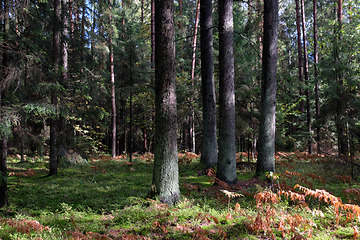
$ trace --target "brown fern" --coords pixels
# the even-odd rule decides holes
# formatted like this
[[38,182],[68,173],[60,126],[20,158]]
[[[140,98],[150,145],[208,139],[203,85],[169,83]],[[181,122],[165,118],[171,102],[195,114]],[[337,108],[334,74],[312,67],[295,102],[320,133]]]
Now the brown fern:
[[37,232],[50,231],[52,230],[48,227],[41,225],[38,221],[34,220],[29,220],[23,219],[19,220],[13,219],[0,219],[0,223],[4,225],[8,225],[10,227],[16,229],[17,232],[25,234],[29,234],[33,231]]

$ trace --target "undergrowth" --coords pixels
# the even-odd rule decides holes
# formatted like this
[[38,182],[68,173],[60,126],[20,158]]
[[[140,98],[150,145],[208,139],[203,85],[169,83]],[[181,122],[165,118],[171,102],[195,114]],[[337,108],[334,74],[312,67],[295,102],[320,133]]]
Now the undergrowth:
[[153,155],[149,154],[135,155],[133,162],[128,162],[126,156],[120,156],[114,159],[108,156],[95,156],[88,160],[89,164],[81,166],[62,166],[58,176],[45,178],[47,171],[47,158],[27,158],[27,162],[19,162],[19,158],[15,156],[9,157],[9,200],[11,205],[0,211],[0,240],[15,239],[337,239],[357,239],[360,216],[360,189],[357,179],[350,176],[355,172],[348,169],[348,163],[330,156],[312,155],[297,153],[276,153],[277,174],[269,173],[265,178],[271,176],[271,182],[253,178],[253,162],[242,162],[242,158],[247,159],[246,153],[238,154],[238,183],[231,186],[217,179],[215,168],[203,173],[199,167],[199,156],[192,153],[179,153],[180,172],[181,200],[175,207],[170,207],[156,200],[146,198],[151,183]]

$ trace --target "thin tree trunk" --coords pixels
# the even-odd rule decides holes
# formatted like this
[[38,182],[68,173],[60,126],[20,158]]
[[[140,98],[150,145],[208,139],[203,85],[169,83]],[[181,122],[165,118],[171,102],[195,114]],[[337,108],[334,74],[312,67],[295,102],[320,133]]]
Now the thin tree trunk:
[[341,70],[338,66],[340,63],[340,51],[341,51],[339,46],[342,39],[341,33],[342,27],[342,0],[338,0],[337,13],[337,19],[338,25],[336,29],[337,31],[336,35],[335,54],[337,65],[335,69],[336,80],[338,85],[337,89],[336,112],[336,124],[338,139],[338,147],[339,155],[348,155],[348,147],[346,135],[346,131],[344,111],[344,104],[342,100],[343,88],[343,78]]
[[[194,31],[194,36],[192,46],[193,53],[192,55],[191,76],[191,83],[192,87],[194,87],[195,75],[195,67],[196,57],[197,39],[198,27],[199,23],[200,5],[200,0],[197,0],[196,13]],[[190,122],[189,120],[190,128],[191,148],[191,152],[195,152],[196,150],[196,143],[195,122],[195,111],[193,105],[191,108]],[[191,104],[193,103],[194,99],[195,98],[191,97]]]
[[306,106],[307,121],[307,125],[308,137],[307,135],[308,141],[308,153],[311,154],[312,152],[312,143],[311,138],[312,140],[311,131],[311,117],[310,106],[309,85],[309,69],[308,64],[307,47],[307,43],[306,45],[307,39],[306,35],[305,16],[305,9],[304,0],[301,0],[301,4],[302,24],[303,39],[304,59],[304,72],[305,82],[306,90],[305,88]]
[[224,0],[218,2],[219,22],[219,137],[218,144],[219,148],[217,170],[217,178],[230,184],[234,184],[237,180],[236,175],[236,158],[235,135],[235,103],[234,80],[234,64],[233,41],[233,0]]
[[154,68],[155,66],[155,0],[151,0],[151,51],[151,67]]
[[63,28],[62,31],[62,68],[63,66],[62,78],[64,82],[67,80],[68,76],[68,44],[69,36],[68,38],[69,30],[69,17],[68,12],[69,10],[67,0],[61,0],[61,4],[62,8],[61,7],[62,15]]
[[[317,39],[318,38],[317,31],[317,0],[313,0],[313,26],[314,46],[314,67],[315,87],[315,104],[316,118],[318,121],[320,113],[319,98],[319,88],[318,67],[318,55],[317,44],[318,46]],[[317,149],[317,153],[320,154],[321,152],[321,146],[320,127],[319,124],[316,128],[316,135]]]
[[147,121],[145,113],[144,112],[143,118],[144,124],[143,131],[144,147],[144,153],[148,152],[148,147],[147,136],[148,138],[147,133],[147,126],[146,121]]
[[199,23],[200,5],[200,0],[197,1],[196,14],[195,20],[194,35],[192,47],[192,57],[191,74],[191,79],[193,83],[195,76],[195,67],[196,57],[197,39],[198,27]]
[[160,201],[171,205],[176,203],[180,197],[177,148],[177,121],[176,98],[175,52],[174,5],[173,0],[155,0],[155,22],[156,31],[155,77],[156,84],[155,89],[156,116],[155,127],[156,134],[153,179],[153,183],[151,193],[159,196]]
[[257,14],[259,19],[260,17],[259,25],[258,38],[257,36],[259,46],[259,50],[260,62],[262,62],[263,42],[263,37],[262,39],[263,33],[263,17],[262,19],[263,14],[262,1],[264,0],[257,0]]
[[260,123],[258,150],[258,157],[256,169],[256,175],[260,176],[267,172],[275,172],[275,161],[274,157],[275,149],[275,123],[276,103],[277,73],[276,75],[277,63],[277,48],[278,32],[277,28],[278,24],[278,0],[265,0],[264,5],[264,31],[262,73],[261,96]]
[[[7,136],[3,135],[0,135],[0,208],[4,207],[7,203]],[[9,5],[8,0],[3,1],[4,7],[4,14],[3,18],[4,26],[3,24],[4,29],[3,29],[5,44],[7,43],[8,35],[10,27],[9,10]],[[2,82],[6,78],[8,74],[9,58],[7,48],[7,46],[3,46],[2,63]],[[0,108],[2,108],[2,103],[3,91],[0,91]]]
[[7,139],[4,135],[1,139],[0,137],[0,208],[1,208],[6,205],[7,205]]
[[[82,5],[82,10],[81,27],[81,51],[80,56],[81,72],[83,72],[84,64],[84,58],[85,40],[85,16],[86,4],[85,0],[83,0]],[[110,14],[111,16],[111,13]]]
[[[60,0],[54,0],[54,15],[53,38],[53,58],[55,73],[56,74],[55,78],[55,83],[59,79],[60,73],[59,74],[60,69],[59,68],[61,60],[60,51],[61,53],[60,32],[61,32],[59,28],[61,21],[61,17]],[[48,176],[57,175],[58,166],[58,151],[57,147],[58,135],[58,123],[57,118],[50,118],[50,149],[49,172]],[[56,109],[58,104],[57,96],[56,92],[52,91],[51,96],[51,103]]]
[[[116,109],[116,101],[115,86],[115,82],[114,61],[113,45],[112,38],[112,33],[111,31],[109,35],[110,61],[110,77],[111,82],[112,110],[112,157],[115,158],[116,156],[116,135],[117,137],[116,130],[117,130],[116,121],[117,116]],[[110,25],[111,27],[113,23],[112,18],[112,12],[111,14],[112,8],[112,3],[110,3],[110,12],[109,19]]]
[[200,29],[201,33],[200,37],[201,55],[201,64],[202,86],[203,110],[203,124],[201,157],[201,161],[205,169],[213,168],[217,163],[217,147],[216,124],[216,106],[215,93],[213,55],[212,17],[212,0],[201,0],[200,11]]
[[[132,51],[132,46],[130,46],[129,63],[129,71],[130,89],[130,105],[129,107],[130,115],[129,138],[129,154],[130,162],[132,162],[133,144],[133,93],[132,91],[133,85],[132,64],[133,64],[132,57],[133,52]],[[132,44],[131,42],[130,44]]]
[[73,13],[73,0],[69,0],[69,14],[70,30],[70,39],[72,42],[73,38],[74,30]]
[[141,23],[145,22],[144,21],[144,0],[141,0]]
[[[301,39],[301,22],[300,7],[299,0],[295,0],[296,6],[296,19],[297,33],[297,37],[298,57],[298,78],[300,86],[300,96],[302,99],[303,95],[303,62],[304,64],[303,57]],[[304,113],[304,101],[302,100],[301,99],[299,109],[300,107],[300,112]]]

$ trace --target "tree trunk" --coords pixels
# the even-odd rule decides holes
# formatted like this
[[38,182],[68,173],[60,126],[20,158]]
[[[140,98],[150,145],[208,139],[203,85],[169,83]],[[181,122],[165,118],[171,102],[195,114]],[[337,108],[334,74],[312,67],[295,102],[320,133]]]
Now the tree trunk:
[[[53,58],[55,73],[55,79],[54,83],[56,83],[59,78],[59,70],[60,72],[59,66],[61,61],[60,48],[61,50],[60,35],[60,31],[59,27],[61,22],[60,0],[54,0],[54,15],[53,38]],[[58,125],[57,116],[50,119],[50,151],[49,168],[49,172],[48,176],[57,175],[58,161],[58,156],[57,158],[58,152],[57,146],[58,130]],[[51,96],[51,102],[54,107],[57,108],[58,102],[57,97],[57,93],[54,91],[52,91]]]
[[170,205],[174,204],[179,200],[180,196],[178,173],[177,138],[177,121],[176,98],[175,52],[174,3],[172,0],[155,0],[155,36],[156,51],[155,58],[155,93],[156,115],[155,127],[156,135],[154,164],[152,193],[158,195],[161,202],[166,203]]
[[68,76],[68,47],[69,35],[68,37],[69,31],[69,12],[68,14],[69,9],[68,5],[67,0],[61,0],[62,21],[63,22],[62,37],[62,65],[63,69],[62,74],[62,78],[64,82],[67,80]]
[[[195,19],[194,34],[193,42],[192,47],[193,52],[192,56],[191,75],[191,83],[192,87],[194,87],[195,75],[195,69],[196,55],[197,39],[198,27],[199,23],[200,5],[200,0],[197,0],[196,15]],[[191,145],[190,151],[195,153],[196,151],[196,142],[195,121],[195,111],[193,105],[191,108],[190,122],[189,120],[190,125],[190,129]],[[195,98],[191,97],[191,104],[193,104],[194,99]]]
[[200,11],[200,29],[201,33],[200,37],[201,57],[202,91],[203,107],[203,124],[201,157],[201,161],[205,169],[213,167],[217,164],[217,147],[216,124],[216,106],[215,93],[214,74],[213,55],[212,18],[212,0],[201,0]]
[[337,28],[335,50],[336,66],[335,70],[336,80],[338,85],[337,89],[336,112],[336,116],[335,118],[337,131],[338,141],[338,149],[339,155],[348,155],[348,146],[346,134],[346,129],[344,112],[344,104],[342,100],[343,90],[343,73],[339,67],[340,63],[340,49],[339,45],[342,40],[342,33],[341,35],[342,27],[342,0],[338,0],[337,13],[337,18],[338,24]]
[[261,99],[259,140],[258,147],[258,157],[256,171],[256,175],[260,176],[267,172],[275,172],[275,162],[274,158],[275,148],[275,124],[276,102],[276,94],[277,82],[276,78],[277,60],[277,45],[278,33],[277,29],[278,23],[278,0],[265,0],[264,5],[264,31],[262,71]]
[[[61,70],[61,74],[59,82],[65,89],[68,77],[68,36],[69,32],[68,30],[69,24],[68,20],[69,20],[67,0],[61,0],[61,19],[62,23],[61,36],[61,56],[58,57],[61,58],[61,63],[62,67]],[[57,157],[61,159],[61,158],[65,156],[67,151],[66,142],[66,120],[63,116],[59,116],[57,123],[58,134],[57,139]],[[61,106],[63,103],[61,101]]]
[[[3,135],[0,135],[0,208],[4,207],[7,203],[7,136]],[[9,4],[7,0],[3,0],[4,8],[4,14],[3,18],[4,26],[3,24],[4,29],[3,30],[5,43],[7,43],[8,35],[10,27],[9,10]],[[6,78],[8,74],[9,60],[7,46],[2,46],[3,50],[2,59],[2,82]],[[4,92],[0,91],[0,108],[2,108],[2,101],[3,93]]]
[[[318,68],[318,55],[317,44],[318,46],[317,39],[317,0],[313,0],[313,27],[314,47],[314,67],[315,87],[315,104],[316,118],[318,121],[320,113],[319,98],[319,89]],[[320,132],[320,128],[319,124],[316,128],[316,135],[317,149],[317,153],[320,154],[321,152],[321,146],[320,142],[321,142]]]
[[[295,0],[296,6],[296,19],[297,33],[297,37],[298,57],[298,70],[299,70],[298,74],[298,78],[300,86],[300,94],[299,94],[302,99],[303,95],[303,57],[301,39],[301,23],[300,19],[301,19],[300,11],[300,7],[299,0]],[[300,107],[300,112],[303,113],[304,111],[304,101],[302,100],[301,99],[299,109]]]
[[257,37],[259,46],[259,50],[260,62],[262,62],[262,58],[263,44],[262,32],[263,30],[263,17],[262,19],[263,14],[263,10],[262,1],[264,0],[257,0],[256,8],[257,10],[257,14],[258,18],[260,18],[258,27],[259,27],[258,35]]
[[305,88],[306,105],[307,123],[308,139],[307,144],[308,142],[308,153],[311,154],[312,152],[312,143],[311,138],[312,140],[311,131],[311,117],[310,106],[309,85],[309,69],[308,65],[307,46],[306,42],[307,40],[306,34],[305,17],[305,9],[304,0],[301,0],[301,4],[302,24],[303,39],[304,59],[304,72],[305,82],[306,90]]
[[[133,65],[132,56],[133,52],[132,51],[132,46],[130,46],[129,63],[129,71],[130,89],[130,95],[129,102],[130,100],[129,113],[130,111],[129,116],[130,117],[129,121],[129,161],[132,162],[133,144],[133,89],[132,91],[133,86],[133,82],[132,67],[133,69],[132,63]],[[131,42],[130,44],[132,44]]]
[[151,68],[154,68],[155,64],[155,0],[151,0],[151,51]]
[[73,40],[74,28],[73,13],[73,0],[69,0],[69,13],[70,29],[70,38],[71,42]]
[[235,103],[234,80],[234,65],[233,42],[233,0],[224,0],[218,2],[219,24],[219,140],[218,144],[219,148],[217,170],[217,178],[230,184],[234,184],[237,180],[236,175],[236,158],[235,135]]
[[[112,100],[112,157],[115,158],[116,156],[116,135],[117,137],[116,130],[117,130],[116,121],[117,116],[116,109],[116,103],[115,84],[114,61],[113,45],[112,40],[112,32],[110,32],[109,35],[110,63],[111,92]],[[110,12],[109,19],[110,25],[111,27],[113,23],[112,18],[112,12],[111,14],[112,9],[111,2],[110,5]]]
[[[84,58],[85,42],[85,18],[86,4],[85,0],[83,0],[82,5],[82,10],[81,27],[81,51],[80,56],[81,72],[83,72],[84,64],[85,56]],[[110,15],[111,17],[111,12]]]
[[4,136],[0,138],[0,208],[5,207],[3,206],[7,205],[7,140],[5,136]]

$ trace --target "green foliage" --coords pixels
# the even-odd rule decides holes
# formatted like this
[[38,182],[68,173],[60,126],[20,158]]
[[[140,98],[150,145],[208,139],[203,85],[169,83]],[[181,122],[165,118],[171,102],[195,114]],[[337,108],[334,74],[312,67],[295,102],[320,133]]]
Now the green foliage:
[[2,107],[0,110],[0,138],[8,138],[12,136],[12,131],[14,126],[19,125],[19,115],[17,111],[17,108],[13,107]]
[[53,118],[54,119],[58,116],[58,112],[55,106],[50,104],[44,103],[29,103],[31,104],[27,104],[21,109],[24,111],[25,119],[30,119],[34,121],[35,122],[41,122],[49,118]]

